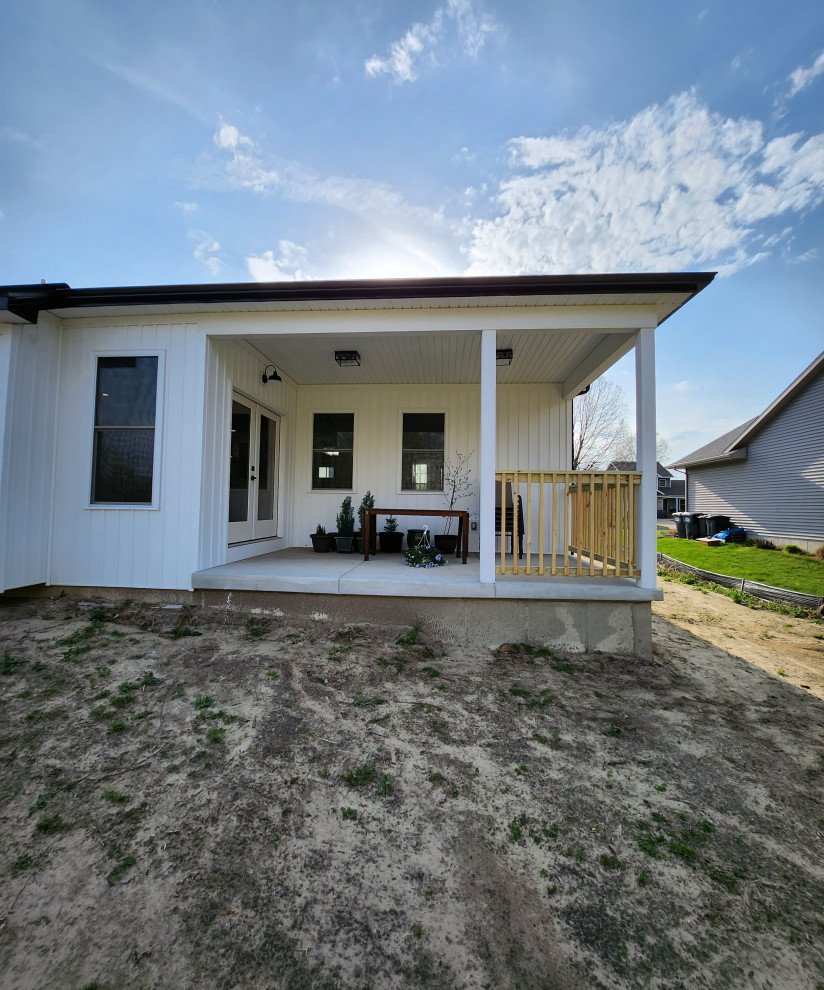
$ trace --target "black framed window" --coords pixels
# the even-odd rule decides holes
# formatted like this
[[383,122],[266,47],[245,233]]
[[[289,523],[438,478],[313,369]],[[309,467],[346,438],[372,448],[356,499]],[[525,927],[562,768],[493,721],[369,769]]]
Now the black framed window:
[[443,491],[445,419],[444,413],[403,413],[402,445],[402,469],[401,488],[405,491]]
[[125,357],[98,357],[97,363],[91,503],[152,504],[158,369],[158,356]]
[[313,420],[313,445],[312,488],[316,490],[333,489],[353,489],[353,461],[354,413],[315,413]]

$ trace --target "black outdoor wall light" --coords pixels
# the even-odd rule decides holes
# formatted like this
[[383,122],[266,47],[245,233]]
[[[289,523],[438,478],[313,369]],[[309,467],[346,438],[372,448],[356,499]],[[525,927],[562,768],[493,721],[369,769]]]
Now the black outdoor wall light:
[[359,352],[352,350],[351,351],[335,350],[335,360],[341,367],[346,366],[360,366],[361,362]]
[[511,365],[513,356],[513,348],[505,348],[503,349],[496,349],[496,366],[506,366]]
[[[262,377],[263,385],[270,381],[283,382],[277,371],[276,367],[273,364],[269,364],[264,370]],[[272,372],[271,374],[267,374],[271,367]]]

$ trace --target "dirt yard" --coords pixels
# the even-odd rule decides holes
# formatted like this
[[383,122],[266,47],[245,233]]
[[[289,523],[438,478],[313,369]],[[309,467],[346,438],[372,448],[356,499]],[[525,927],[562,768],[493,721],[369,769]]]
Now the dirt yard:
[[277,990],[422,987],[566,990],[597,988],[824,988],[824,625],[753,610],[681,585],[668,584],[654,620],[654,662],[604,655],[568,656],[524,645],[489,651],[448,649],[419,630],[286,623],[273,617],[125,604],[97,608],[65,600],[0,601],[0,985],[4,990],[106,988]]

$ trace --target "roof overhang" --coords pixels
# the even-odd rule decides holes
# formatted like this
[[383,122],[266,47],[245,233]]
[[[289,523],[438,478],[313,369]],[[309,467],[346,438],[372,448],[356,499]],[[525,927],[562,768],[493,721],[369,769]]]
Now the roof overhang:
[[[251,283],[75,289],[65,284],[0,287],[0,303],[16,321],[36,322],[43,313],[64,321],[67,328],[110,320],[162,318],[201,323],[208,335],[241,338],[296,385],[334,385],[476,383],[480,380],[480,331],[495,328],[499,347],[515,350],[511,366],[497,369],[500,384],[557,383],[565,400],[574,397],[633,347],[638,329],[658,326],[713,280],[713,273],[628,274]],[[357,350],[364,357],[360,367],[342,369],[333,361],[334,350]]]
[[373,308],[383,303],[390,309],[404,299],[415,305],[467,305],[471,299],[477,305],[534,306],[595,304],[652,305],[656,308],[659,324],[710,283],[715,273],[629,273],[594,275],[550,275],[377,280],[307,281],[87,288],[73,289],[65,283],[0,287],[0,308],[33,323],[41,311],[48,311],[64,319],[116,315],[125,309],[139,314],[290,310],[310,309]]
[[692,461],[682,461],[670,466],[686,471],[701,466],[726,463],[733,461],[741,461],[747,459],[747,447],[741,447],[713,457],[699,459]]

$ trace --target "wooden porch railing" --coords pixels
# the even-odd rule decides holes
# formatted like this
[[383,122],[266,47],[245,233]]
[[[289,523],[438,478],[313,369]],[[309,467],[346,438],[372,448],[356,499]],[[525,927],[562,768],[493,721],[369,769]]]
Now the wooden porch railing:
[[[501,512],[501,554],[496,573],[604,577],[637,577],[641,574],[637,562],[637,498],[641,472],[547,471],[498,471],[495,479],[504,492],[511,491],[513,498],[503,497],[502,504],[511,506]],[[523,530],[523,559],[518,559],[519,533]]]

